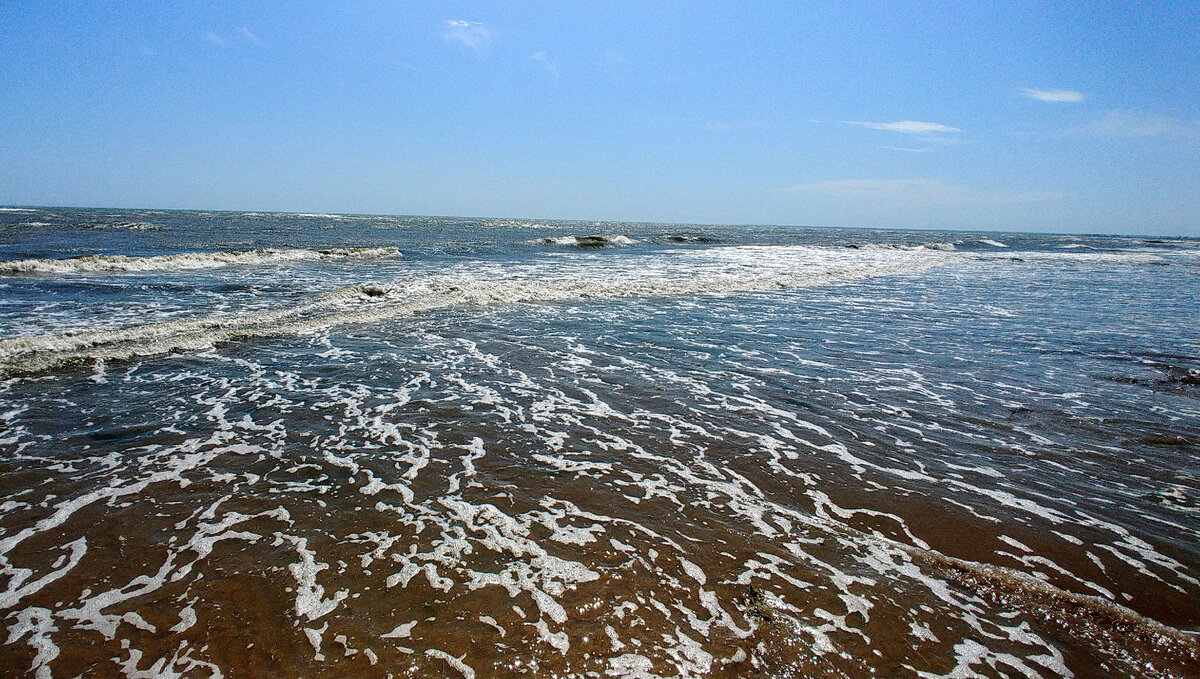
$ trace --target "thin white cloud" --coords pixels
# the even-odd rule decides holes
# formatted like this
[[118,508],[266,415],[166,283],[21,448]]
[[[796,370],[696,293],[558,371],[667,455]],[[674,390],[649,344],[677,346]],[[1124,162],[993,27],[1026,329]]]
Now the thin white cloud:
[[763,123],[756,120],[747,120],[743,121],[721,121],[704,123],[702,126],[704,130],[720,132],[758,129],[763,127]]
[[492,33],[480,22],[474,22],[458,19],[450,19],[443,22],[444,27],[443,38],[449,43],[461,44],[478,53],[483,51],[491,41]]
[[991,205],[1043,201],[1061,198],[1061,193],[1044,191],[1032,192],[1020,192],[997,190],[982,190],[959,184],[953,184],[934,179],[845,179],[841,180],[826,180],[786,187],[788,191],[838,199],[878,201],[914,205],[918,204],[937,205]]
[[911,120],[902,120],[904,121],[886,122],[841,121],[845,124],[861,126],[872,129],[896,132],[908,134],[928,135],[960,132],[961,129],[937,123]]
[[256,46],[261,47],[263,46],[262,41],[246,27],[243,26],[238,33],[242,38],[242,39]]
[[539,51],[531,54],[531,59],[539,63],[556,79],[560,77],[560,71],[558,65],[552,60],[549,57],[545,51]]
[[203,34],[202,39],[211,44],[220,48],[227,49],[230,47],[229,43],[219,35],[211,32]]
[[1085,95],[1079,91],[1057,89],[1051,90],[1047,90],[1032,88],[1022,88],[1021,91],[1022,96],[1039,101],[1055,103],[1074,103],[1081,102],[1085,99]]
[[1138,110],[1111,110],[1095,121],[1072,128],[1070,132],[1078,135],[1098,137],[1137,138],[1146,138],[1155,137],[1196,140],[1200,139],[1200,120],[1186,121],[1175,118],[1151,114]]

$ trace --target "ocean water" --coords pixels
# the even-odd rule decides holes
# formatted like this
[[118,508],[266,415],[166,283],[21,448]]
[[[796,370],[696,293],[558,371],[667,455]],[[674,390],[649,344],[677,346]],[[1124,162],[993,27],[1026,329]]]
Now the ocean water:
[[16,677],[1200,677],[1200,240],[361,216],[3,208],[0,219],[0,675]]

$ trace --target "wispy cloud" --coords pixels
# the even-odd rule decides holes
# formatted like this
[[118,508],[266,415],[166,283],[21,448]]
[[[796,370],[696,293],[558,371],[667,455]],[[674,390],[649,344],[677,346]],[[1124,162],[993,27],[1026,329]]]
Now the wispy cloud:
[[239,34],[243,40],[259,47],[263,46],[262,41],[246,27],[243,26],[240,30]]
[[959,128],[949,126],[937,123],[911,120],[902,120],[904,121],[888,122],[842,121],[844,124],[861,126],[872,129],[896,132],[908,134],[929,135],[961,132]]
[[1055,103],[1074,103],[1081,102],[1085,99],[1085,95],[1079,91],[1057,89],[1049,90],[1030,88],[1022,88],[1020,91],[1022,96],[1039,101]]
[[1175,118],[1152,114],[1137,110],[1111,110],[1095,121],[1071,128],[1070,132],[1079,135],[1098,137],[1139,138],[1161,137],[1166,138],[1200,140],[1200,120],[1186,121]]
[[242,27],[231,40],[215,32],[207,32],[200,37],[205,41],[213,45],[222,49],[233,49],[238,44],[250,44],[259,47],[263,47],[263,42],[253,33],[246,27]]
[[211,44],[217,47],[224,49],[230,48],[229,42],[217,34],[212,32],[203,34],[202,39]]
[[482,22],[474,22],[458,19],[450,19],[443,22],[444,27],[443,38],[449,43],[460,44],[478,53],[482,52],[491,41],[492,34]]
[[1061,198],[1062,193],[1045,191],[1031,192],[1020,192],[997,190],[982,190],[959,184],[953,184],[934,179],[845,179],[841,180],[826,180],[786,187],[788,191],[842,199],[867,200],[907,204],[954,205],[991,205],[1043,201]]
[[531,59],[539,63],[556,79],[560,77],[560,71],[558,65],[549,57],[545,51],[539,51],[531,54]]
[[903,147],[887,145],[882,147],[887,150],[911,153],[927,153],[933,151],[935,147]]
[[702,127],[706,130],[719,132],[758,129],[763,127],[763,123],[757,120],[733,121],[720,121],[704,123]]

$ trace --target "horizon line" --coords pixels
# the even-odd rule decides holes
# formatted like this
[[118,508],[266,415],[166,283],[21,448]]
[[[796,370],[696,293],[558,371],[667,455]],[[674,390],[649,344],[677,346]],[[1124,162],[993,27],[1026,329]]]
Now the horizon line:
[[120,207],[104,205],[81,206],[59,205],[28,205],[6,204],[0,206],[0,211],[9,210],[104,210],[225,213],[233,214],[310,215],[326,215],[340,217],[376,217],[446,219],[496,219],[518,221],[542,221],[588,223],[613,223],[682,226],[760,227],[811,229],[830,229],[876,231],[909,231],[955,233],[1026,234],[1036,234],[1052,236],[1086,236],[1142,238],[1146,237],[1186,239],[1200,239],[1200,229],[1194,234],[1074,232],[1030,230],[1022,231],[1009,231],[969,228],[911,227],[868,226],[862,225],[808,224],[749,222],[706,222],[540,217],[481,215],[436,215],[353,212],[263,210],[222,208],[154,207]]

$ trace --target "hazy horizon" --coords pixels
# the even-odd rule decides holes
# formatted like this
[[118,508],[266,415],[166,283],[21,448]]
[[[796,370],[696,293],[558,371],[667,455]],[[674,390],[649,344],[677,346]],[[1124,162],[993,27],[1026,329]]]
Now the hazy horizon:
[[258,214],[269,215],[326,216],[340,218],[398,218],[464,220],[500,220],[516,222],[554,222],[588,224],[623,224],[739,228],[771,227],[780,228],[879,231],[926,231],[936,233],[1027,234],[1074,236],[1084,237],[1091,236],[1114,237],[1196,239],[1200,234],[1171,234],[1122,232],[1048,231],[957,228],[944,227],[903,227],[847,224],[815,224],[694,222],[568,218],[540,216],[486,215],[430,215],[395,213],[379,213],[238,209],[221,209],[182,207],[137,207],[65,205],[2,205],[0,211],[106,210],[125,212],[185,212],[253,215]]

